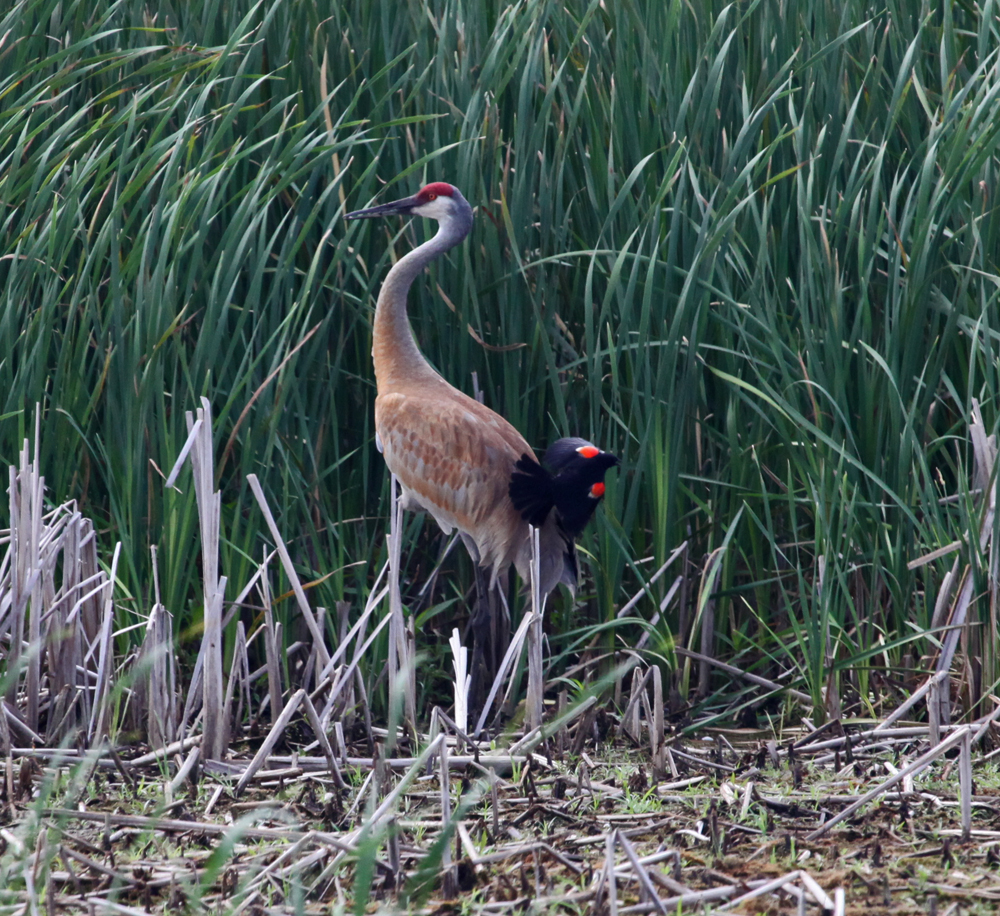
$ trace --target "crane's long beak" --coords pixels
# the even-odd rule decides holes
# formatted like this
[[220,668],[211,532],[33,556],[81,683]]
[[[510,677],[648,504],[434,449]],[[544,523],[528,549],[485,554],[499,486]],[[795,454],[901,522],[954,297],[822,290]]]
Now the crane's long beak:
[[419,204],[416,196],[406,198],[367,209],[356,211],[346,214],[344,218],[349,220],[356,219],[368,219],[394,215],[408,215],[414,207]]

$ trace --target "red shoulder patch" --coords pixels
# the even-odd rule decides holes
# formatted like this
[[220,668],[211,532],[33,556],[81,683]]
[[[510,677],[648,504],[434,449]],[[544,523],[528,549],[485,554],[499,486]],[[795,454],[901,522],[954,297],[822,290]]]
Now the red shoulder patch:
[[593,498],[598,499],[604,496],[605,492],[605,484],[602,482],[598,482],[591,486],[589,495]]
[[600,449],[592,445],[588,445],[582,446],[576,449],[577,453],[581,455],[584,458],[593,458],[600,454]]
[[421,203],[426,203],[440,196],[451,197],[453,193],[453,189],[451,185],[445,182],[434,182],[423,187],[416,196]]

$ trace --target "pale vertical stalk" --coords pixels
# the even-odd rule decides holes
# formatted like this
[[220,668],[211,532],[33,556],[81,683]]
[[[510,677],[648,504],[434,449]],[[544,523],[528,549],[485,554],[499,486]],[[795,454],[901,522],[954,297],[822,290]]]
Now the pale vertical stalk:
[[543,715],[544,682],[543,671],[543,617],[545,598],[541,593],[540,582],[540,547],[539,532],[537,528],[531,527],[532,542],[531,591],[532,608],[534,619],[528,632],[528,681],[526,707],[526,732],[541,727]]
[[282,690],[281,667],[279,658],[278,645],[270,593],[267,569],[269,557],[265,550],[259,582],[259,587],[265,615],[265,650],[268,675],[268,688],[270,700],[270,707],[269,712],[272,726],[276,720],[281,703]]
[[389,706],[391,710],[400,709],[403,713],[405,722],[414,728],[416,723],[415,704],[416,675],[414,662],[407,637],[407,632],[400,592],[402,511],[397,490],[398,483],[395,475],[391,475],[390,482],[389,590],[389,602],[390,624],[388,665],[389,677]]
[[92,747],[108,734],[110,722],[110,698],[111,670],[113,666],[112,626],[113,622],[113,590],[121,548],[121,542],[117,542],[112,561],[110,576],[107,582],[102,629],[99,639],[98,669],[94,693],[94,702],[87,736]]
[[223,708],[223,719],[229,735],[238,733],[242,719],[244,697],[249,695],[247,680],[249,673],[245,629],[242,620],[236,620],[236,640],[226,687]]
[[203,759],[221,759],[225,756],[226,732],[224,713],[222,646],[222,612],[224,581],[219,580],[219,528],[221,509],[221,494],[214,490],[214,467],[211,406],[207,398],[202,397],[202,406],[194,414],[186,412],[188,432],[193,434],[196,421],[201,423],[190,452],[202,547],[203,597],[204,624],[202,650]]
[[618,832],[617,827],[606,837],[606,862],[605,866],[606,886],[608,897],[607,905],[610,916],[617,916],[618,912],[617,892],[615,874],[615,851]]
[[627,726],[633,739],[638,743],[641,736],[641,705],[639,698],[644,682],[644,680],[638,667],[633,670],[629,704],[622,722],[627,722]]
[[[21,521],[21,496],[16,468],[9,466],[9,493],[11,520],[11,604],[9,613],[10,617],[10,642],[7,671],[16,671],[21,656],[24,632],[22,601],[25,579],[23,568],[26,556],[26,551],[23,544],[23,529]],[[16,703],[18,691],[18,678],[11,678],[6,695],[6,701],[12,705]]]
[[[713,594],[706,602],[701,617],[701,655],[708,657],[714,657],[715,619],[715,599]],[[705,661],[699,661],[698,695],[704,697],[708,695],[710,687],[710,664]]]
[[140,660],[147,662],[147,667],[141,674],[141,679],[145,686],[145,711],[147,740],[153,748],[162,748],[176,740],[177,726],[175,688],[176,676],[172,634],[172,617],[161,604],[157,560],[157,547],[153,544],[151,551],[154,586],[154,604],[148,621],[146,634],[140,654]]
[[[42,598],[42,574],[41,536],[43,508],[42,501],[43,478],[39,476],[39,432],[40,410],[36,404],[36,423],[34,449],[35,461],[26,461],[22,468],[22,486],[27,488],[26,508],[29,533],[29,557],[33,583],[27,610],[29,657],[28,655],[26,686],[27,710],[26,715],[27,723],[32,730],[38,731],[41,672],[44,650],[41,631],[41,619],[44,613]],[[25,440],[24,457],[28,459],[28,444]]]
[[651,744],[654,767],[658,773],[662,773],[664,766],[665,729],[664,718],[664,701],[662,679],[662,674],[659,666],[654,666],[653,671],[653,705],[651,726]]
[[468,648],[462,645],[459,629],[455,628],[449,641],[450,647],[453,655],[454,681],[454,691],[455,703],[454,708],[456,725],[461,732],[468,733],[468,699],[471,680],[471,676],[468,672]]
[[[940,715],[941,705],[939,697],[942,685],[936,680],[930,680],[928,694],[927,707],[929,731],[928,740],[932,746],[940,743]],[[939,672],[946,685],[948,680],[947,672]]]
[[[390,617],[387,662],[388,670],[389,710],[401,709],[402,697],[397,695],[400,688],[398,673],[401,662],[400,649],[405,646],[403,616],[399,580],[400,569],[399,532],[399,521],[397,511],[397,483],[395,475],[390,475],[390,529],[388,550],[389,562],[389,613]],[[389,735],[390,740],[394,740],[395,736]]]
[[973,786],[971,753],[972,745],[972,733],[971,729],[964,731],[960,748],[959,768],[960,772],[962,840],[967,843],[971,835],[971,817]]

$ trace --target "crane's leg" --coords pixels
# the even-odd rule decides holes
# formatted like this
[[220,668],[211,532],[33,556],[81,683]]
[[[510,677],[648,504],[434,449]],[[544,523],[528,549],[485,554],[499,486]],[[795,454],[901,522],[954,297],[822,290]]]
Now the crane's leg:
[[479,564],[478,551],[474,542],[463,534],[463,539],[474,563],[476,590],[476,599],[470,613],[468,631],[472,637],[473,648],[470,672],[472,679],[470,694],[470,711],[480,709],[485,701],[487,693],[498,670],[504,645],[502,630],[503,616],[499,608],[499,591],[490,587],[488,574]]

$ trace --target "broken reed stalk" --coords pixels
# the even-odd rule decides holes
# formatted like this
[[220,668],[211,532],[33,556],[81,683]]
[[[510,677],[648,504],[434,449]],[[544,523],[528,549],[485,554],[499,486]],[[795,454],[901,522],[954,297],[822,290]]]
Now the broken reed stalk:
[[617,916],[618,911],[617,892],[615,876],[615,849],[619,832],[615,827],[607,837],[606,842],[606,859],[604,877],[604,881],[606,889],[608,911],[611,916]]
[[162,748],[174,741],[178,731],[176,694],[176,663],[173,648],[173,618],[160,601],[157,556],[157,546],[151,545],[154,586],[154,604],[147,622],[145,637],[139,651],[138,662],[141,670],[136,685],[136,725],[145,728],[147,740],[152,748]]
[[543,660],[543,619],[545,596],[541,594],[540,547],[540,534],[537,528],[531,525],[532,552],[531,575],[531,598],[533,619],[528,631],[527,643],[528,649],[528,680],[526,700],[526,730],[530,731],[541,727],[543,715],[544,687]]
[[31,575],[30,584],[25,584],[27,608],[28,638],[29,651],[26,668],[27,725],[37,732],[39,725],[39,703],[42,655],[41,626],[42,603],[41,596],[41,552],[40,548],[42,523],[44,479],[40,476],[38,467],[40,411],[36,410],[35,452],[36,462],[30,462],[28,439],[24,440],[22,455],[22,466],[27,471],[22,473],[22,531],[27,535],[26,558]]
[[296,572],[289,553],[277,527],[275,520],[265,498],[260,482],[255,474],[247,474],[247,480],[264,516],[286,575],[290,583],[301,613],[314,642],[321,669],[330,662],[330,655],[325,644],[324,636],[310,607],[300,580]]
[[[221,507],[221,493],[214,489],[214,458],[210,401],[202,396],[200,408],[185,413],[188,436],[165,484],[166,489],[173,486],[186,458],[190,457],[202,548],[203,606],[204,630],[198,660],[201,664],[202,712],[203,734],[202,755],[207,759],[223,759],[228,742],[224,711],[222,643],[222,613],[225,579],[219,577],[219,546]],[[192,682],[183,719],[184,723],[194,707],[194,686]]]
[[94,746],[108,735],[111,711],[111,672],[114,666],[112,635],[114,614],[113,597],[113,584],[116,578],[117,566],[121,550],[120,541],[116,546],[111,565],[111,573],[106,585],[106,592],[102,625],[98,646],[98,665],[94,699],[87,735],[89,745]]
[[468,672],[468,649],[462,644],[459,630],[454,628],[449,643],[453,657],[454,679],[454,708],[456,729],[460,732],[467,733],[468,729],[468,705],[471,676]]
[[268,689],[270,701],[269,712],[272,726],[276,722],[282,695],[282,667],[279,660],[279,647],[272,606],[267,569],[270,556],[266,552],[261,567],[261,574],[258,585],[264,610],[265,650],[268,678]]
[[515,660],[519,656],[529,628],[532,624],[535,618],[534,612],[529,612],[523,618],[508,647],[478,720],[472,738],[477,739],[482,731],[496,696],[508,672]]
[[402,710],[405,722],[415,731],[416,725],[415,700],[415,665],[410,655],[400,590],[402,510],[397,493],[398,480],[391,474],[390,481],[389,588],[389,613],[390,621],[388,662],[389,708]]
[[299,689],[290,699],[250,763],[240,778],[234,790],[235,797],[241,795],[257,771],[261,768],[287,727],[306,694],[305,689]]
[[714,658],[715,618],[715,587],[721,568],[721,558],[726,548],[719,546],[707,558],[705,567],[706,573],[702,578],[698,612],[700,628],[700,645],[702,658],[699,662],[697,696],[704,697],[708,695],[710,683],[710,659]]
[[959,769],[960,775],[962,842],[967,842],[971,835],[971,814],[973,787],[971,751],[972,747],[972,733],[971,728],[963,731],[960,749]]
[[[35,419],[34,456],[27,438],[19,454],[19,466],[9,468],[10,532],[7,549],[0,563],[0,658],[6,675],[5,716],[18,737],[40,743],[73,740],[81,728],[90,728],[98,689],[95,669],[102,630],[102,610],[107,610],[107,577],[98,564],[93,523],[81,516],[73,501],[44,511],[44,481],[39,472],[40,408]],[[42,698],[47,697],[49,704],[42,729]]]

